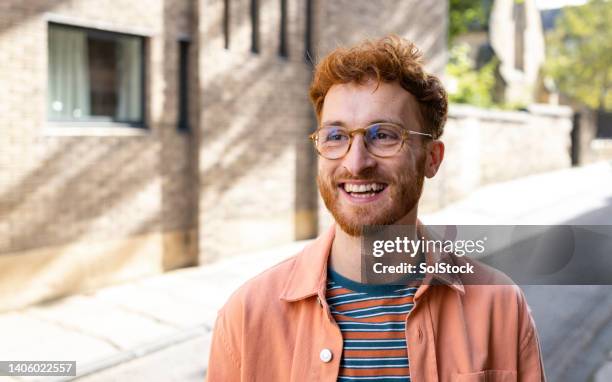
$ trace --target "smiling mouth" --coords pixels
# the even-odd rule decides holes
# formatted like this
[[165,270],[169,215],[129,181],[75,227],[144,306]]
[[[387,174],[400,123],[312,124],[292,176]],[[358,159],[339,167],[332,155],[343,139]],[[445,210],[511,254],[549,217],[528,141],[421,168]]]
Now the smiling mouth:
[[373,182],[371,183],[365,183],[361,184],[351,183],[340,183],[339,187],[352,197],[366,199],[374,196],[380,193],[386,189],[388,185],[384,183]]

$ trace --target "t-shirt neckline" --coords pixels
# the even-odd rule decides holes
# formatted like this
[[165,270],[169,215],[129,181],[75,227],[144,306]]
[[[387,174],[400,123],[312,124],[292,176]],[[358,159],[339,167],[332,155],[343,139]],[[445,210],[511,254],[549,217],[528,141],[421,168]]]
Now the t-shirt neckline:
[[399,293],[406,290],[409,286],[405,285],[385,284],[367,284],[354,281],[343,276],[328,266],[327,275],[327,280],[332,282],[336,285],[338,285],[355,292],[364,293],[371,295],[386,295],[394,293]]

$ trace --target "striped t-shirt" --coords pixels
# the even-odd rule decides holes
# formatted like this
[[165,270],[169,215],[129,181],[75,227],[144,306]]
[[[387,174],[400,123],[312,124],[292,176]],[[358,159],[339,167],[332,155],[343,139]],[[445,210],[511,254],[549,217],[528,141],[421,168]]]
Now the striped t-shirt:
[[381,382],[403,382],[410,381],[410,371],[405,333],[406,316],[413,307],[413,298],[417,288],[408,288],[390,285],[371,285],[354,282],[329,269],[328,276],[326,298],[332,313],[343,335],[343,350],[339,373],[338,381]]

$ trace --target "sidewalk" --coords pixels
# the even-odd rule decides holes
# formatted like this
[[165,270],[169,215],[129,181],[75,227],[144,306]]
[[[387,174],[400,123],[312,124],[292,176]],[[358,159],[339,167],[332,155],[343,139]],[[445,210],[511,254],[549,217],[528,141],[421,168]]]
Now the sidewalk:
[[[190,376],[191,380],[203,380],[210,336],[217,310],[235,289],[247,279],[274,264],[298,252],[307,242],[296,242],[284,246],[218,262],[212,265],[179,270],[155,277],[106,288],[89,294],[79,295],[13,312],[0,314],[0,360],[77,360],[78,381],[102,381],[103,370],[156,354],[177,344],[193,343],[187,362],[192,362],[199,370]],[[568,169],[484,187],[469,197],[441,211],[420,217],[426,224],[550,224],[570,222],[574,224],[612,224],[612,163],[599,163],[581,168]],[[0,377],[0,381],[57,381],[70,379],[47,377]],[[612,364],[604,364],[598,380],[612,380]],[[185,377],[163,377],[157,371],[149,370],[153,377],[140,380],[186,380]],[[153,362],[165,363],[168,369],[173,365],[168,358]]]
[[[89,294],[79,295],[13,312],[0,314],[0,360],[77,360],[77,377],[86,376],[197,337],[208,340],[218,310],[223,303],[238,286],[261,271],[296,253],[304,246],[306,242],[296,242],[285,246],[230,259],[206,266],[183,269],[158,276],[105,288]],[[0,381],[63,381],[71,378],[47,377],[0,377]],[[202,379],[208,355],[201,353],[198,357],[201,365]]]
[[489,224],[548,225],[564,223],[571,224],[594,224],[593,220],[607,220],[607,224],[612,224],[612,161],[598,163],[582,167],[565,169],[526,177],[511,181],[493,184],[481,188],[466,198],[453,204],[442,210],[423,217],[423,221],[429,224],[469,224],[482,225]]

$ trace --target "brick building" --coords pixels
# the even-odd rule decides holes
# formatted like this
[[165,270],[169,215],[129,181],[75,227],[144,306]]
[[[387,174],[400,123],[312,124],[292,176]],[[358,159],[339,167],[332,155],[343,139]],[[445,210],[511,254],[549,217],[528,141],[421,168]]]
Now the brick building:
[[316,124],[306,94],[312,71],[310,60],[328,52],[333,46],[393,32],[414,40],[425,52],[430,70],[441,74],[446,60],[447,2],[340,0],[336,1],[310,0],[4,0],[0,4],[0,311],[120,281],[189,265],[209,263],[223,256],[317,235],[318,198],[314,181],[316,157],[306,137]]

